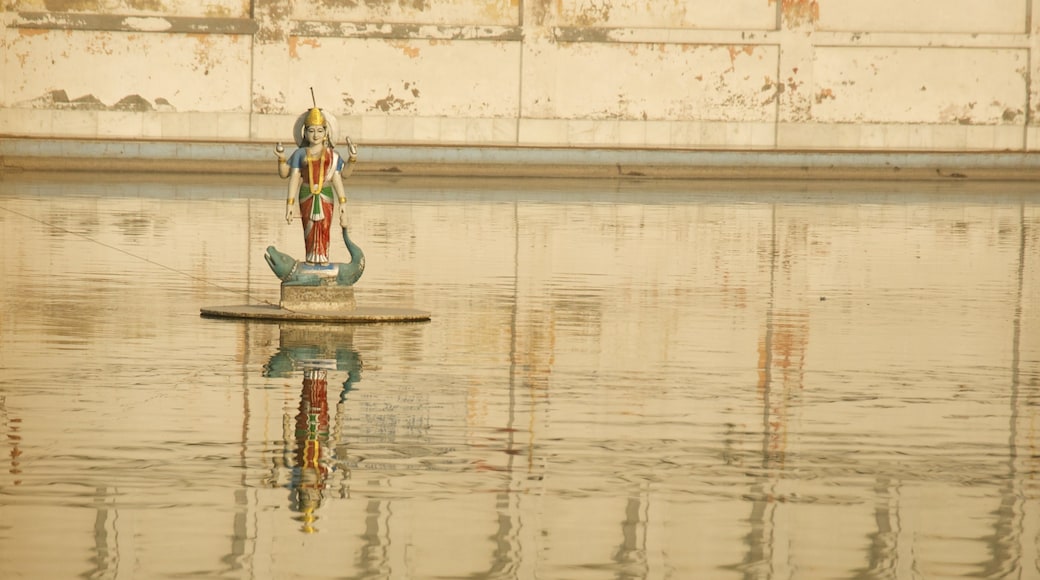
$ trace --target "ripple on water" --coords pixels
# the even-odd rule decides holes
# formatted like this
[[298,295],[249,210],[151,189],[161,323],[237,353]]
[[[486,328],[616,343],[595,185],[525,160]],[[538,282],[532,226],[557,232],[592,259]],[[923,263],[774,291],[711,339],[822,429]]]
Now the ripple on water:
[[[19,571],[32,569],[26,557],[48,562],[38,577],[112,576],[131,560],[140,575],[291,577],[303,568],[317,576],[564,577],[932,577],[1026,573],[1040,478],[1031,434],[1037,407],[1032,322],[1036,205],[985,194],[960,198],[888,192],[818,197],[812,186],[792,197],[771,192],[689,191],[689,183],[574,192],[419,186],[380,182],[356,193],[352,227],[368,255],[368,272],[356,289],[359,302],[374,306],[405,304],[434,312],[430,323],[325,329],[320,333],[273,324],[201,319],[199,307],[277,299],[277,284],[262,260],[262,248],[272,244],[299,254],[298,228],[287,229],[263,187],[250,199],[228,199],[207,190],[175,198],[126,193],[110,182],[100,195],[60,198],[54,186],[32,195],[33,185],[5,195],[0,261],[0,425],[6,468],[0,472],[0,547]],[[316,359],[327,374],[322,392],[306,382],[302,368]],[[42,543],[70,545],[64,565]],[[40,228],[39,219],[50,216],[58,228]]]

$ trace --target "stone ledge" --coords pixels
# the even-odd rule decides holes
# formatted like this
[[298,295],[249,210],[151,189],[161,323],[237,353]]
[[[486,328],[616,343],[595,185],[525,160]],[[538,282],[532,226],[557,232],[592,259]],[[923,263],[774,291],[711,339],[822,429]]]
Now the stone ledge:
[[[1002,152],[778,150],[681,150],[627,148],[438,146],[367,144],[353,174],[357,175],[405,177],[596,178],[619,180],[745,179],[782,180],[827,180],[1034,181],[1040,179],[1040,152]],[[26,171],[271,175],[275,173],[270,143],[171,141],[139,141],[19,138],[0,135],[0,173]]]

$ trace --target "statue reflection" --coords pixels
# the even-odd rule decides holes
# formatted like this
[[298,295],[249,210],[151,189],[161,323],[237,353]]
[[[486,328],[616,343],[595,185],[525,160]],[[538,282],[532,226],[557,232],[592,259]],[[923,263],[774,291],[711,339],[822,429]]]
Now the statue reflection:
[[[362,363],[359,355],[353,348],[353,327],[346,325],[302,324],[280,324],[280,348],[265,366],[264,377],[287,378],[303,374],[299,403],[294,417],[287,412],[283,418],[283,429],[286,448],[282,467],[288,470],[289,506],[302,523],[301,532],[317,533],[318,512],[330,488],[338,487],[345,492],[349,471],[346,460],[346,446],[342,439],[342,420],[348,394],[360,379]],[[331,374],[334,380],[346,373],[339,391],[335,414],[330,413],[328,386]]]

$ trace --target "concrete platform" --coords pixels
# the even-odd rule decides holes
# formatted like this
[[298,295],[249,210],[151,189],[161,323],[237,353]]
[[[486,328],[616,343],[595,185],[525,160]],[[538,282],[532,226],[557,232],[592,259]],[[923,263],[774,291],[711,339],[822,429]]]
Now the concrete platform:
[[236,305],[230,306],[203,307],[200,314],[204,317],[278,321],[302,321],[348,323],[405,322],[427,321],[432,317],[429,312],[409,308],[367,307],[359,307],[349,310],[321,311],[297,311],[285,309],[274,305]]

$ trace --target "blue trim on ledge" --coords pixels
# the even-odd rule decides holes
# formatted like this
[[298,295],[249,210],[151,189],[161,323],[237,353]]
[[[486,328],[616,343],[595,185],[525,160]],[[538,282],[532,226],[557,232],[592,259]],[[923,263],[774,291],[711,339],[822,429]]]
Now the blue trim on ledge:
[[[381,164],[531,164],[553,166],[673,166],[773,168],[855,168],[876,169],[944,167],[1031,170],[1040,169],[1040,152],[875,152],[869,151],[677,150],[569,147],[427,146],[419,145],[368,145],[361,143],[360,161]],[[179,161],[209,161],[220,159],[233,162],[273,161],[274,143],[243,143],[85,140],[0,137],[0,157],[29,157],[121,159]]]

